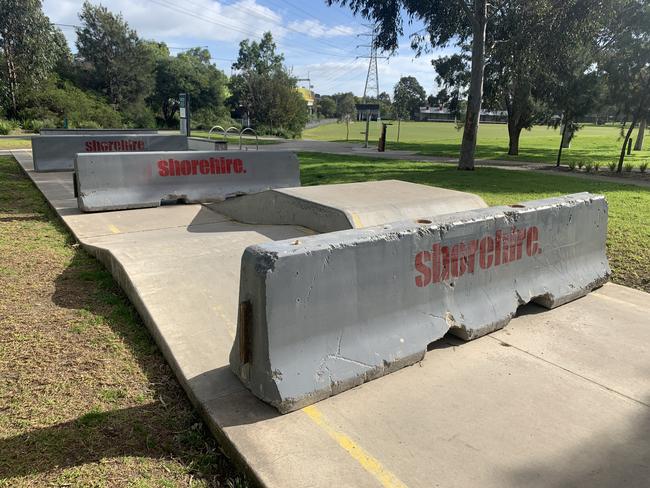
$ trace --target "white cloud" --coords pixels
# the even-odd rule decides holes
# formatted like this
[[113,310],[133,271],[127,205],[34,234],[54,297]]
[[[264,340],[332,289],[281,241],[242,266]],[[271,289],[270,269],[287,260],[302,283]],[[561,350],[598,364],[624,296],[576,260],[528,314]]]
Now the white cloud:
[[346,36],[352,36],[358,34],[358,28],[351,26],[344,25],[328,26],[324,25],[320,21],[307,19],[305,20],[294,21],[289,24],[288,28],[293,31],[305,34],[314,38],[322,38]]
[[[173,0],[143,0],[137,3],[130,0],[105,0],[101,3],[114,13],[121,13],[132,28],[136,29],[141,37],[165,41],[177,39],[194,39],[208,41],[227,41],[236,42],[247,37],[260,37],[262,32],[271,30],[276,38],[281,38],[286,34],[281,15],[253,0],[242,0],[229,4],[225,4],[208,0],[194,0],[181,3]],[[82,6],[82,0],[44,0],[44,10],[53,23],[79,24],[78,14]],[[74,31],[70,37],[74,38]]]

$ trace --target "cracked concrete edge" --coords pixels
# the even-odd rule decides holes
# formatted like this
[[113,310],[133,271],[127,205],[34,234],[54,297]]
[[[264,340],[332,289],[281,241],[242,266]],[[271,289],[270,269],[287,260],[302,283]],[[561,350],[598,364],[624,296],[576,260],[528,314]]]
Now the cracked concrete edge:
[[[532,301],[551,308],[583,296],[607,281],[610,273],[605,252],[607,205],[603,196],[583,193],[523,203],[508,207],[495,207],[433,217],[430,224],[420,225],[406,222],[306,237],[300,240],[278,241],[247,248],[242,258],[240,301],[250,310],[239,316],[236,339],[230,357],[231,368],[255,395],[286,413],[419,361],[424,356],[427,346],[450,330],[465,340],[473,339],[504,327],[516,313],[519,306]],[[424,283],[426,276],[436,272],[418,267],[418,256],[429,253],[429,260],[444,277]],[[491,240],[494,249],[478,248],[485,239]],[[456,247],[457,260],[449,260]]]

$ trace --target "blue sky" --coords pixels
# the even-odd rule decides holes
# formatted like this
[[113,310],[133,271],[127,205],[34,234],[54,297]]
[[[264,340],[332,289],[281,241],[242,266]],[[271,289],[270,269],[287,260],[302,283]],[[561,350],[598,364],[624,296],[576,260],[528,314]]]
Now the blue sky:
[[[180,49],[195,46],[204,46],[209,49],[215,64],[227,74],[234,59],[237,55],[239,42],[246,38],[259,38],[263,32],[269,30],[273,33],[280,51],[284,53],[286,63],[297,77],[310,79],[315,91],[322,94],[351,91],[360,96],[363,92],[368,60],[356,57],[367,55],[367,48],[356,46],[368,43],[368,39],[357,35],[365,31],[364,20],[354,16],[349,9],[336,6],[328,7],[323,0],[186,0],[179,2],[172,0],[103,0],[102,4],[114,12],[121,12],[132,28],[136,29],[141,37],[165,41],[176,54]],[[436,91],[431,59],[439,53],[416,58],[410,48],[408,34],[422,28],[419,24],[405,27],[405,35],[400,41],[400,50],[388,60],[379,60],[379,78],[380,90],[392,93],[394,85],[402,75],[411,75],[417,78],[428,93]],[[52,23],[74,25],[79,24],[78,13],[84,0],[44,0],[44,10]],[[73,50],[75,37],[73,27],[61,26]]]

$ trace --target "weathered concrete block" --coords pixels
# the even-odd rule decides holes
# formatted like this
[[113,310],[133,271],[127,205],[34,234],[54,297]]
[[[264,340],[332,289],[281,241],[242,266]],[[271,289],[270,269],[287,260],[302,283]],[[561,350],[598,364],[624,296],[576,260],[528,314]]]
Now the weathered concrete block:
[[188,203],[220,201],[233,196],[277,188],[300,185],[299,162],[292,152],[234,151],[193,151],[185,152],[118,153],[78,154],[75,162],[75,182],[79,209],[88,212],[161,206],[161,201],[183,201]]
[[231,368],[254,394],[284,414],[423,359],[428,344],[442,337],[449,330],[466,339],[472,339],[506,326],[519,306],[532,301],[551,308],[580,297],[607,281],[610,272],[605,252],[607,209],[605,197],[584,193],[514,205],[475,210],[431,218],[431,222],[408,221],[358,230],[350,230],[249,247],[242,257],[240,304],[237,335],[230,357]]
[[112,134],[68,135],[43,135],[32,138],[32,150],[35,170],[39,172],[52,171],[70,171],[74,169],[74,159],[76,154],[83,153],[128,152],[157,151],[179,151],[188,149],[188,141],[186,136],[168,136],[141,134],[127,134],[116,133]]

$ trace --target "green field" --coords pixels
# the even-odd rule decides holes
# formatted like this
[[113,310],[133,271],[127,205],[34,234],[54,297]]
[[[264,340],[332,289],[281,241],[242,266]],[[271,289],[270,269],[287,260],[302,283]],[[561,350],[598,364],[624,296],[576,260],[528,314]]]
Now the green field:
[[311,153],[300,153],[302,185],[315,185],[389,179],[396,179],[475,193],[481,196],[490,206],[507,204],[565,194],[587,191],[606,195],[609,203],[608,254],[613,273],[614,282],[650,292],[650,190],[633,186],[524,171],[510,171],[482,166],[473,172],[460,172],[452,165]]
[[[508,137],[506,124],[484,124],[480,127],[476,158],[483,159],[528,161],[555,163],[560,139],[560,131],[542,126],[538,126],[529,131],[522,131],[520,143],[520,154],[516,156],[508,156]],[[395,121],[392,126],[388,126],[387,149],[395,149],[416,151],[424,155],[440,156],[457,158],[462,134],[453,123],[421,122],[401,122],[400,143],[396,144],[397,126]],[[619,126],[586,126],[577,133],[570,148],[563,151],[563,163],[570,161],[599,162],[604,170],[609,162],[618,162],[622,140]],[[346,123],[336,123],[321,126],[304,131],[302,138],[331,141],[346,141]],[[644,151],[634,152],[625,159],[637,165],[643,161],[650,160],[650,137]],[[356,122],[350,124],[350,140],[362,141],[366,123]],[[370,122],[370,139],[375,145],[379,135],[379,128],[377,122]],[[632,136],[636,138],[636,131]]]

